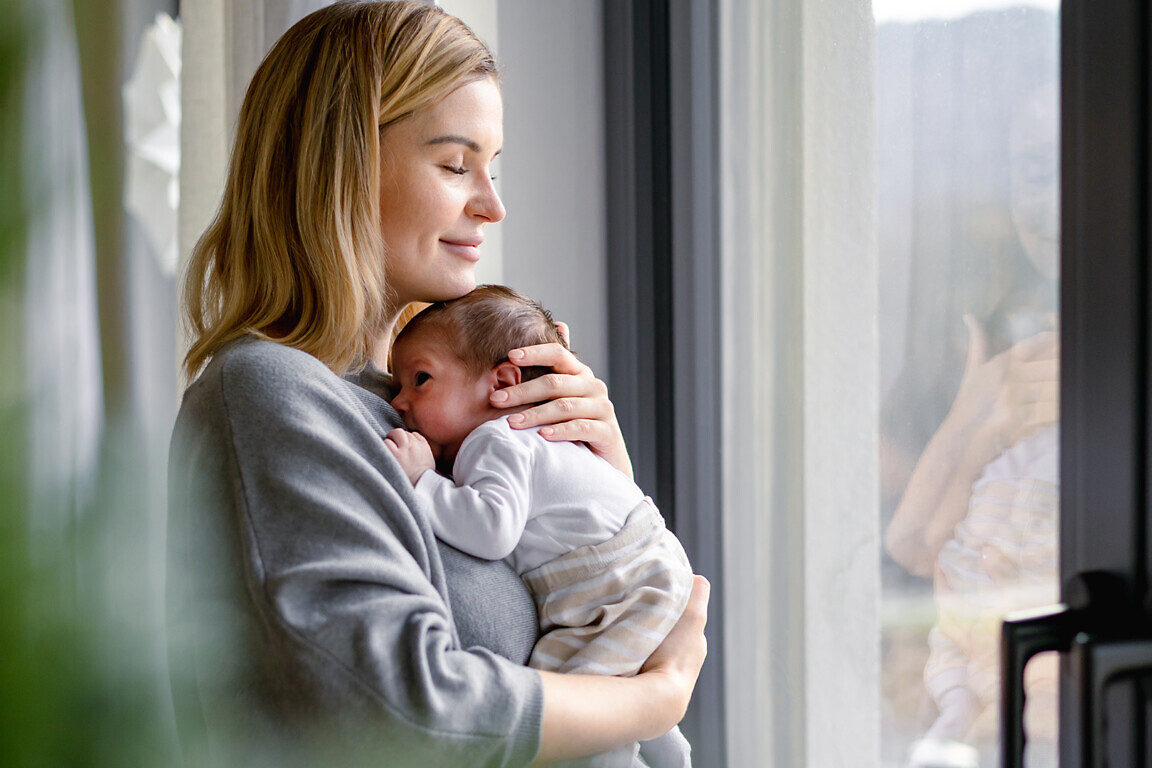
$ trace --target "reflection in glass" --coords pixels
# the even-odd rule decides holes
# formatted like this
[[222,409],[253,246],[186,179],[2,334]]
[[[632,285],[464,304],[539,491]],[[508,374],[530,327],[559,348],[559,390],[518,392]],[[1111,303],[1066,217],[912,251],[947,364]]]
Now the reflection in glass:
[[[877,109],[879,125],[879,206],[882,420],[880,427],[882,507],[886,552],[884,563],[884,749],[885,765],[954,768],[997,765],[999,622],[1005,613],[1052,602],[1057,598],[1058,466],[1058,186],[1057,17],[1053,11],[1023,7],[971,13],[958,19],[877,24]],[[1043,657],[1027,669],[1029,765],[1055,766],[1055,664]]]

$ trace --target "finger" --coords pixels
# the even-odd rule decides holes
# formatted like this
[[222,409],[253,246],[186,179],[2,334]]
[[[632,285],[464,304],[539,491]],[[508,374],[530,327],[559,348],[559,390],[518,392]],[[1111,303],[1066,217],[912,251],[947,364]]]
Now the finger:
[[710,583],[704,576],[697,574],[693,578],[693,588],[684,615],[688,618],[690,625],[695,631],[702,632],[706,627],[711,587]]
[[[568,402],[560,405],[554,410],[559,419],[586,416],[596,417],[610,411],[606,385],[591,375],[578,375],[554,373],[492,392],[490,400],[494,406],[502,408],[551,401],[558,403],[564,399],[577,401],[586,399],[587,403]],[[590,407],[591,411],[581,410]],[[548,423],[546,420],[535,423]]]
[[1053,402],[1047,403],[1038,403],[1024,410],[1021,420],[1020,426],[1017,431],[1016,439],[1021,439],[1034,433],[1043,428],[1056,424],[1059,418],[1058,404]]
[[1018,569],[1003,552],[997,547],[989,545],[981,549],[981,563],[986,573],[995,580],[1005,580],[1017,575]]
[[1012,379],[1018,382],[1056,382],[1059,378],[1059,361],[1054,358],[1014,362],[1012,366],[1010,375]]
[[[692,589],[683,612],[662,643],[641,669],[650,667],[654,663],[662,663],[669,654],[675,657],[689,649],[690,656],[697,657],[689,661],[699,667],[706,655],[707,647],[704,635],[707,619],[708,604],[710,596],[710,584],[706,578],[700,575],[694,575]],[[681,656],[680,661],[686,660]]]
[[1054,381],[1042,381],[1036,382],[1018,383],[1011,387],[1009,399],[1005,402],[1010,403],[1012,408],[1030,407],[1036,404],[1047,403],[1057,403],[1059,399],[1059,383]]
[[587,366],[561,345],[557,343],[549,343],[511,350],[508,355],[510,361],[519,366],[542,366],[552,368],[556,373],[581,375],[590,372]]
[[[542,402],[509,417],[509,423],[513,428],[520,429],[537,426],[560,426],[566,423],[584,421],[604,421],[608,427],[615,424],[615,413],[609,400],[584,397],[566,397]],[[582,432],[587,430],[586,426],[576,426],[575,429]]]
[[1019,341],[1011,347],[1011,352],[1014,359],[1024,361],[1059,357],[1059,333],[1052,331],[1044,331]]
[[971,371],[987,360],[987,341],[985,332],[973,315],[965,313],[963,320],[967,328],[969,337],[969,343],[965,371]]
[[605,443],[610,437],[610,427],[602,421],[590,419],[577,419],[544,426],[540,428],[540,436],[551,442],[584,442],[594,446]]

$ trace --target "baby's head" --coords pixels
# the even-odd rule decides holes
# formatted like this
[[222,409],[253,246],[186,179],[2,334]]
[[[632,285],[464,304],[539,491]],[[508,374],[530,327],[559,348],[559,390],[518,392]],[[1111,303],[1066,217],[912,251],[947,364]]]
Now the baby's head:
[[494,390],[530,380],[550,371],[542,367],[520,368],[508,361],[508,352],[517,348],[553,342],[567,346],[548,311],[532,299],[504,286],[483,285],[460,298],[431,305],[410,321],[397,338],[392,348],[392,371],[398,391],[392,403],[409,429],[423,434],[440,466],[450,467],[464,438],[480,424],[510,412],[492,407],[488,398]]

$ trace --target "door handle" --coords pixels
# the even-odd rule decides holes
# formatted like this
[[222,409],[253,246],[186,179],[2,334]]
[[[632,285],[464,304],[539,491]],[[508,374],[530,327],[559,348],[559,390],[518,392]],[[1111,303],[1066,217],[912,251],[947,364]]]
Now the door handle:
[[1013,614],[1003,620],[1001,639],[1001,764],[1003,768],[1024,768],[1025,735],[1024,726],[1025,691],[1023,682],[1025,665],[1033,656],[1046,651],[1068,651],[1082,617],[1077,610],[1062,603],[1047,607]]
[[[1001,638],[1001,765],[1005,768],[1023,768],[1026,737],[1024,730],[1024,711],[1025,705],[1024,670],[1027,663],[1033,656],[1046,651],[1069,652],[1075,639],[1082,633],[1107,634],[1115,628],[1118,616],[1122,616],[1127,588],[1119,577],[1109,572],[1095,571],[1075,575],[1065,586],[1063,603],[1009,615],[1003,620]],[[1120,659],[1104,651],[1085,651],[1087,666],[1096,669]],[[1093,710],[1093,719],[1101,708],[1097,705]]]
[[1071,650],[1072,669],[1079,686],[1079,699],[1081,764],[1085,768],[1106,768],[1104,729],[1105,716],[1104,697],[1105,689],[1114,682],[1152,673],[1152,640],[1140,639],[1118,640],[1104,640],[1082,632],[1074,638]]

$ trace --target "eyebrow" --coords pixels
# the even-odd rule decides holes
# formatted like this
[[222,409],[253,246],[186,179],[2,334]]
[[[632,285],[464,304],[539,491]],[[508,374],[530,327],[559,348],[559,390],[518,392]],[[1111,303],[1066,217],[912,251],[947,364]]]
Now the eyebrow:
[[[431,139],[426,142],[427,146],[449,143],[459,144],[478,154],[482,154],[483,148],[475,141],[467,137],[460,135],[451,134],[438,137]],[[497,150],[493,155],[498,155],[503,150]]]

